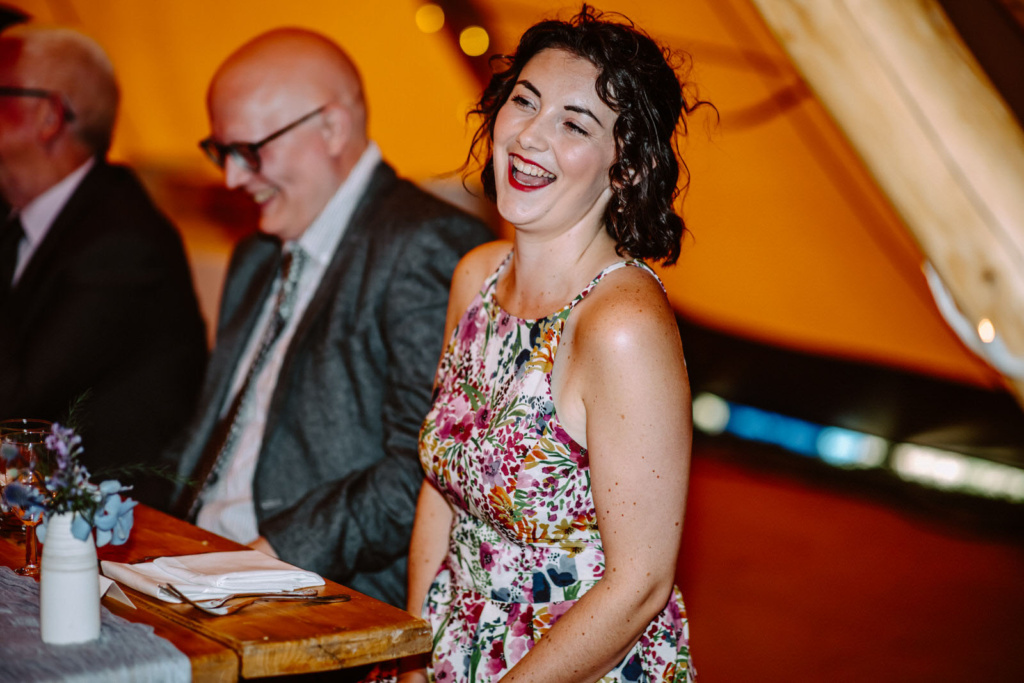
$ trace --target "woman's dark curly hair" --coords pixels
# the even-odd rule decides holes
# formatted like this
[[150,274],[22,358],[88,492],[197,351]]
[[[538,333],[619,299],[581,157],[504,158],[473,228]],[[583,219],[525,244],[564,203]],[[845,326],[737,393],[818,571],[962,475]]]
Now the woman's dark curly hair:
[[679,158],[675,135],[677,124],[685,135],[687,127],[684,115],[706,102],[687,103],[683,85],[670,63],[673,54],[657,45],[650,37],[622,15],[606,15],[584,4],[579,14],[568,21],[549,20],[536,24],[525,32],[513,54],[492,57],[492,62],[504,64],[505,70],[496,71],[472,113],[483,117],[475,133],[467,161],[484,159],[481,175],[484,191],[492,201],[496,199],[495,176],[493,165],[493,133],[498,112],[508,99],[526,63],[546,48],[563,50],[591,62],[599,71],[595,87],[599,96],[618,116],[613,130],[616,146],[616,159],[609,171],[612,195],[604,215],[605,228],[617,244],[617,253],[672,264],[679,257],[685,224],[673,208],[681,167],[687,187],[690,173]]

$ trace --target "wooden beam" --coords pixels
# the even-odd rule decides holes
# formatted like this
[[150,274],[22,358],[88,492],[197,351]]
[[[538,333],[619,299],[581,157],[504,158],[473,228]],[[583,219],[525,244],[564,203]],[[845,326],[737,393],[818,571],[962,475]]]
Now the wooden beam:
[[[988,318],[1011,353],[1024,359],[1024,132],[934,0],[752,0],[799,70],[852,143],[954,296],[958,307],[974,323]],[[1020,399],[1024,398],[1024,378],[1008,378]]]

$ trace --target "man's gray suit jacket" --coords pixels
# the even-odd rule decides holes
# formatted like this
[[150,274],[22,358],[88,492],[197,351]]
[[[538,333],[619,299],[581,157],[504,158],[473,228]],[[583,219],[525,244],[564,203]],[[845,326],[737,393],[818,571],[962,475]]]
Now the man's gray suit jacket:
[[[254,479],[254,502],[260,530],[283,560],[404,608],[407,554],[418,491],[423,477],[417,453],[419,427],[429,408],[434,371],[440,354],[451,275],[462,254],[493,237],[482,223],[397,177],[388,164],[380,163],[289,345],[271,401]],[[270,290],[281,255],[280,243],[259,233],[243,241],[233,254],[222,297],[217,341],[203,387],[199,410],[181,451],[179,472],[188,477],[194,473],[226,400],[235,369]]]

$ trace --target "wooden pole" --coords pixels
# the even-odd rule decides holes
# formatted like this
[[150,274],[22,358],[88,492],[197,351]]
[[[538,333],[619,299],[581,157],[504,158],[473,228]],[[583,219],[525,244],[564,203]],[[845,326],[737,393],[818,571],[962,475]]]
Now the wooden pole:
[[[975,325],[987,318],[1011,354],[1024,359],[1024,132],[935,0],[752,0],[799,70],[851,142],[952,293],[959,308]],[[1007,378],[1024,405],[1024,377]]]

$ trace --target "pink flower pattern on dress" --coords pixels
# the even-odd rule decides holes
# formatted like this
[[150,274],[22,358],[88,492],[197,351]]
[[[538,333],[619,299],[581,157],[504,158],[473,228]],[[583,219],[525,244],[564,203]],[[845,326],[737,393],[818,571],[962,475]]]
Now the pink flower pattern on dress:
[[[565,321],[572,310],[606,274],[627,264],[651,270],[640,261],[622,262],[605,269],[567,307],[541,320],[521,320],[502,310],[495,300],[495,284],[508,259],[487,281],[454,330],[437,372],[437,396],[420,433],[420,457],[429,480],[447,497],[455,513],[447,556],[426,597],[423,616],[431,622],[434,638],[432,680],[463,683],[496,681],[518,662],[604,573],[604,555],[591,492],[588,452],[567,434],[555,413],[550,384],[552,364]],[[635,648],[600,681],[691,682],[695,673],[690,662],[687,618],[681,595],[676,588],[663,611],[651,622]]]

